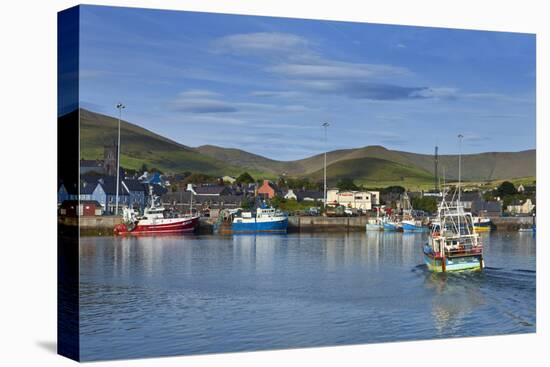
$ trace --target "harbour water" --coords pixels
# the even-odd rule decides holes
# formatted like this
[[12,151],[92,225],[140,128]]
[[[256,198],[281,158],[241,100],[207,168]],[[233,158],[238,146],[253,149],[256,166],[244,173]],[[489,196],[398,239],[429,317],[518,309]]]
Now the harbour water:
[[477,273],[431,274],[423,266],[421,246],[427,239],[427,233],[339,233],[212,236],[214,235],[132,238],[82,237],[80,247],[80,286],[81,360],[94,360],[244,351],[398,341],[536,332],[535,271],[536,246],[534,236],[528,233],[500,232],[484,234],[486,270]]

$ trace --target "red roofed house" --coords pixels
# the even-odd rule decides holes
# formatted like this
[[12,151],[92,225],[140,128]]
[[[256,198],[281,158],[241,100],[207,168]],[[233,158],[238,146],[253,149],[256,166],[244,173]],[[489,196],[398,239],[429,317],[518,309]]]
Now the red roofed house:
[[262,185],[257,189],[257,193],[259,196],[266,197],[270,199],[276,196],[276,191],[275,187],[270,181],[266,180],[264,180]]

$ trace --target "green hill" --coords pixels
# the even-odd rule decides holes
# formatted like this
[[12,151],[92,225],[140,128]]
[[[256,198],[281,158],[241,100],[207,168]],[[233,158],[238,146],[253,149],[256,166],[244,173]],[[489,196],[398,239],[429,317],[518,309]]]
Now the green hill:
[[[145,163],[149,168],[155,167],[165,172],[179,173],[187,171],[216,175],[231,174],[239,174],[241,170],[226,163],[202,154],[191,148],[173,141],[150,131],[125,121],[121,121],[121,165],[127,168],[138,169]],[[117,119],[104,115],[80,109],[80,143],[81,159],[103,159],[103,149],[104,145],[113,143],[117,135]]]
[[[273,179],[284,173],[292,177],[309,177],[316,180],[321,179],[324,161],[324,153],[293,161],[280,161],[271,159],[242,150],[206,145],[195,148],[186,146],[125,121],[121,122],[121,163],[124,167],[138,169],[144,164],[150,167],[155,167],[167,173],[180,173],[188,171],[219,176],[226,175],[238,175],[246,170],[257,179],[264,178]],[[336,150],[327,153],[328,179],[331,184],[342,178],[352,178],[358,183],[381,186],[393,184],[430,186],[433,182],[434,166],[433,156],[428,154],[420,154],[389,150],[381,146],[367,146],[367,147]],[[489,181],[536,176],[536,150],[529,150],[520,152],[486,153],[463,155],[463,179],[473,181]],[[103,159],[103,145],[113,143],[117,132],[117,119],[82,109],[80,111],[81,159]],[[444,170],[447,181],[456,179],[458,171],[458,157],[454,155],[441,155],[440,160],[440,175]]]
[[[393,185],[399,185],[407,187],[414,187],[418,188],[429,187],[433,185],[433,176],[428,172],[417,168],[378,158],[357,158],[342,160],[331,164],[327,166],[327,180],[329,185],[334,186],[339,180],[346,179],[351,179],[357,184],[361,184],[372,187],[381,187]],[[321,169],[309,175],[313,180],[321,180],[325,170]]]

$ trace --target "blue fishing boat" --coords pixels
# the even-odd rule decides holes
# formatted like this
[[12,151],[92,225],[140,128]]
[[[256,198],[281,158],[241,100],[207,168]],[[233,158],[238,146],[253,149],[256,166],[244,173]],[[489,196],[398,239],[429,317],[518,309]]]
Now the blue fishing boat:
[[288,225],[288,218],[286,214],[279,210],[266,206],[263,204],[257,208],[255,212],[243,212],[238,216],[234,217],[231,228],[233,232],[286,232]]
[[404,232],[427,232],[428,228],[422,225],[423,224],[419,221],[413,220],[402,220],[401,225]]
[[399,231],[402,229],[399,223],[394,221],[388,220],[384,220],[383,223],[383,230],[386,231]]

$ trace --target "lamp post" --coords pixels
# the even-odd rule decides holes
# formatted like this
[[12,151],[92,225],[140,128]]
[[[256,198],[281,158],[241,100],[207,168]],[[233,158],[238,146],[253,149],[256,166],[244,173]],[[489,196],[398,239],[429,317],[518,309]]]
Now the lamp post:
[[122,109],[126,108],[125,107],[122,103],[118,103],[116,106],[119,112],[118,119],[118,127],[117,156],[117,160],[116,183],[116,187],[115,210],[115,215],[118,215],[119,197],[119,186],[120,176],[119,178],[120,172],[120,152],[121,130],[121,117]]
[[324,157],[324,207],[326,213],[327,201],[327,128],[331,125],[327,122],[326,122],[321,125],[324,129],[324,142],[325,146]]

